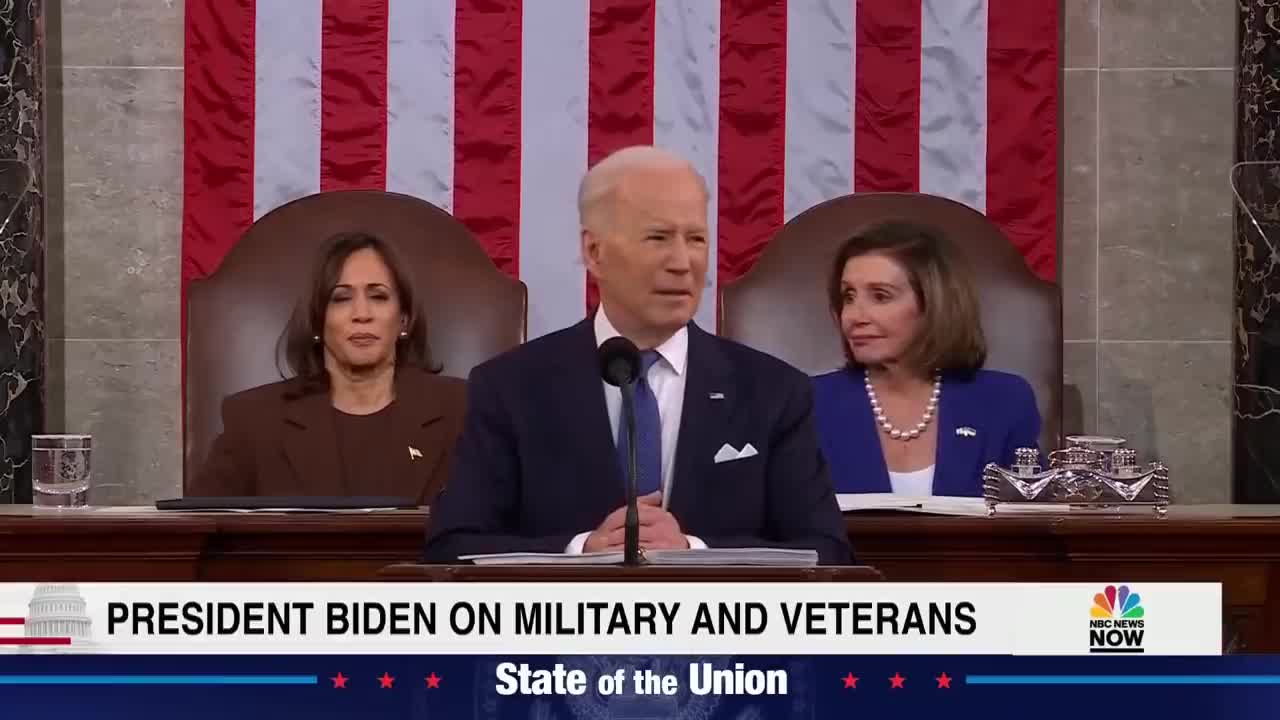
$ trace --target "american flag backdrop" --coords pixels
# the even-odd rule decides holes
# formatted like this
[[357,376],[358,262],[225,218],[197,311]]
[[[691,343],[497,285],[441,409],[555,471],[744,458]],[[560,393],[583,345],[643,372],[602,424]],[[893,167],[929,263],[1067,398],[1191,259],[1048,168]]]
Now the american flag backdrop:
[[588,284],[579,256],[575,189],[587,165],[621,146],[651,142],[688,156],[709,182],[714,263],[699,323],[714,329],[714,288],[743,275],[782,223],[823,200],[852,192],[919,191],[951,197],[984,212],[1006,232],[1041,278],[1056,274],[1059,0],[186,0],[183,280],[206,277],[254,219],[290,200],[321,191],[370,187],[416,195],[450,211],[472,230],[499,268],[528,284],[531,338],[581,319],[589,305]]

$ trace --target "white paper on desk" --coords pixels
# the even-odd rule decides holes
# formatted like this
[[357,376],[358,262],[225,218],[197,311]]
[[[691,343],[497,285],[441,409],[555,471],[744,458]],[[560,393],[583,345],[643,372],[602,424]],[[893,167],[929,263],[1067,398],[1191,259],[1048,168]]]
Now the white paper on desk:
[[[873,493],[869,494],[842,494],[837,496],[841,512],[875,511],[885,511],[960,517],[986,517],[988,513],[984,499],[979,497],[936,496],[918,497],[901,496],[889,493]],[[1055,515],[1127,515],[1150,514],[1153,510],[1148,506],[1130,506],[1122,505],[1098,508],[1057,503],[999,503],[995,516]]]
[[842,512],[851,512],[871,510],[895,510],[918,509],[926,498],[904,496],[891,493],[845,493],[836,495],[839,507]]
[[[746,566],[769,567],[812,567],[817,565],[819,555],[813,550],[778,548],[703,548],[680,550],[651,550],[643,552],[643,563],[647,565],[668,566]],[[507,553],[460,556],[460,560],[473,562],[478,565],[615,565],[623,563],[623,552],[609,552],[585,553],[575,555],[560,553]]]
[[838,503],[842,512],[875,511],[892,511],[922,514],[930,514],[954,516],[986,516],[986,510],[983,498],[939,496],[929,496],[917,497],[897,495],[892,493],[869,493],[865,494],[837,494]]
[[575,554],[554,553],[513,552],[507,553],[469,555],[459,556],[459,560],[473,562],[477,565],[614,565],[623,563],[624,556],[622,552],[599,552]]
[[403,511],[414,512],[403,508],[380,507],[362,508],[316,508],[294,507],[264,507],[261,508],[175,508],[158,511],[167,514],[173,513],[198,514],[221,513],[244,514],[279,513],[308,514],[357,514],[380,513]]

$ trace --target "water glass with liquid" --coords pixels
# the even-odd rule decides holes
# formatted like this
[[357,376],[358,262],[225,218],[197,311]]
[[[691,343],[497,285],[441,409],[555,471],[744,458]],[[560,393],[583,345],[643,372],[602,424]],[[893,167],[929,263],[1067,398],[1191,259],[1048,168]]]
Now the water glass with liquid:
[[60,509],[87,508],[89,491],[92,480],[91,464],[92,436],[85,434],[32,435],[32,475],[33,505],[37,508]]

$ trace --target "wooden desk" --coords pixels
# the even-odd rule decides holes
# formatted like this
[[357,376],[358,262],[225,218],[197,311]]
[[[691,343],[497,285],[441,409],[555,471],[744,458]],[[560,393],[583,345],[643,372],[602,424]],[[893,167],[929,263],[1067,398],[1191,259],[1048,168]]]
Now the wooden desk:
[[[1231,649],[1280,653],[1280,516],[1275,506],[1199,506],[1174,508],[1163,521],[1150,516],[1057,516],[941,517],[903,514],[857,515],[847,518],[859,562],[878,568],[888,581],[1078,581],[1085,582],[1212,581],[1223,582]],[[425,512],[401,511],[354,514],[184,514],[114,508],[60,514],[0,505],[0,581],[109,581],[162,580],[321,581],[375,580],[384,566],[418,560],[425,523]]]
[[396,564],[383,569],[378,577],[387,580],[446,582],[739,582],[876,582],[884,579],[875,568],[861,566],[787,568],[779,567],[747,567],[647,566],[627,567],[612,565],[557,566],[553,565],[497,565],[489,566]]
[[1224,599],[1224,643],[1230,652],[1280,652],[1280,519],[1274,506],[1200,506],[1174,509],[1165,520],[1146,515],[1120,516],[1012,516],[991,518],[884,515],[860,515],[849,518],[850,532],[859,561],[878,568],[889,581],[954,582],[977,581],[1048,582],[1222,582]]

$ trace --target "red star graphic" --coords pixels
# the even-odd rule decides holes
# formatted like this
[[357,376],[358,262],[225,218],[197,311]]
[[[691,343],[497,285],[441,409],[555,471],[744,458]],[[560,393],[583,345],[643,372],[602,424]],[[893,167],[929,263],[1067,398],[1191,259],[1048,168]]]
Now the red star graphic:
[[345,677],[340,671],[336,676],[330,678],[333,683],[333,689],[346,689],[349,678]]
[[844,689],[857,689],[857,682],[859,678],[850,672],[843,679],[844,685]]
[[944,672],[935,678],[938,684],[937,687],[940,689],[950,689],[952,678]]
[[379,679],[381,689],[387,689],[392,688],[395,678],[386,672]]
[[425,678],[426,684],[429,689],[439,689],[441,680],[442,678],[438,677],[433,671],[430,675]]
[[895,672],[895,675],[889,678],[891,685],[891,689],[904,689],[904,683],[906,678],[900,675],[900,673]]

